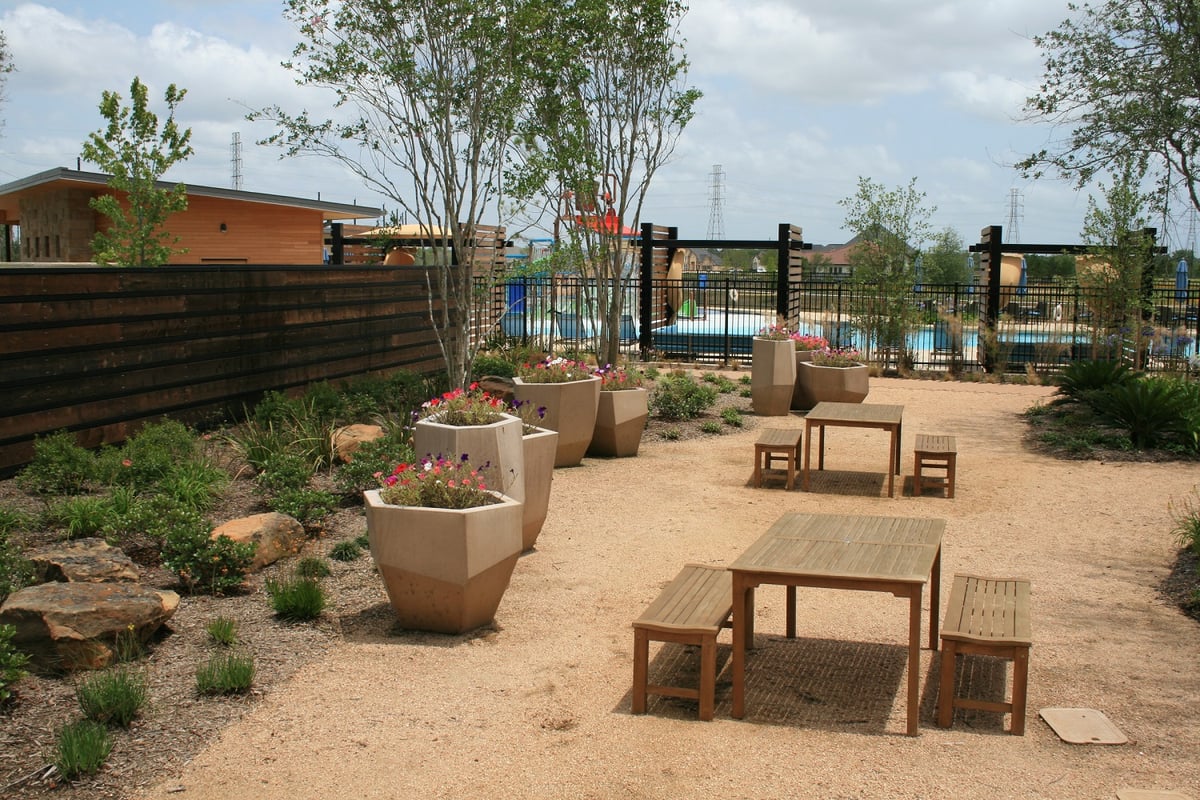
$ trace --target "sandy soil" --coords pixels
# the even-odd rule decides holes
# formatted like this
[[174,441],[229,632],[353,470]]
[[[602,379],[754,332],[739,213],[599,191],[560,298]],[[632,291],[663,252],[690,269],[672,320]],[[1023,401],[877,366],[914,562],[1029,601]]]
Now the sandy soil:
[[[1199,479],[1195,464],[1066,462],[1029,452],[1019,412],[1051,395],[1050,388],[873,379],[869,401],[905,404],[905,496],[886,497],[886,439],[879,431],[830,429],[826,473],[814,476],[812,493],[749,487],[754,429],[713,439],[645,444],[637,459],[595,460],[556,473],[550,515],[535,551],[521,558],[493,628],[457,638],[393,630],[383,603],[351,626],[347,640],[275,690],[176,774],[140,798],[491,798],[951,798],[1107,798],[1123,787],[1172,789],[1200,797],[1200,643],[1197,625],[1157,592],[1177,553],[1167,502],[1191,494]],[[921,736],[904,736],[906,602],[880,594],[801,589],[799,639],[783,639],[783,589],[765,586],[757,594],[757,648],[749,657],[746,718],[730,718],[729,633],[722,632],[715,721],[697,722],[694,703],[658,698],[645,716],[631,716],[632,622],[685,561],[729,564],[785,510],[946,518],[944,574],[960,571],[1029,577],[1033,582],[1035,618],[1026,736],[1010,737],[1000,715],[961,711],[948,731],[935,726],[936,654],[923,649]],[[956,434],[960,453],[956,499],[909,496],[912,438],[919,431]],[[1067,745],[1037,715],[1047,706],[1100,709],[1131,741],[1123,746]],[[694,654],[682,647],[653,647],[651,674],[694,672]],[[1002,691],[1005,662],[972,658],[970,681],[982,693]],[[800,427],[799,416],[768,421]]]

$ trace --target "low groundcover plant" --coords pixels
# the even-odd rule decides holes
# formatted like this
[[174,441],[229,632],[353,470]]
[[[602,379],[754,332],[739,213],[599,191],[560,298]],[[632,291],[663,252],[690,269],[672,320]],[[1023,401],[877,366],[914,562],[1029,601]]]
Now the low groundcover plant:
[[487,425],[500,421],[502,415],[510,412],[510,406],[501,398],[480,389],[478,383],[472,383],[467,389],[457,388],[425,402],[415,414],[417,419],[436,417],[436,421],[446,425],[456,426]]
[[490,492],[480,471],[469,463],[469,455],[463,454],[458,461],[447,459],[440,455],[424,459],[417,463],[402,463],[386,476],[380,475],[381,482],[380,497],[385,503],[401,506],[412,506],[447,509],[465,509],[494,504],[500,502],[496,495]]

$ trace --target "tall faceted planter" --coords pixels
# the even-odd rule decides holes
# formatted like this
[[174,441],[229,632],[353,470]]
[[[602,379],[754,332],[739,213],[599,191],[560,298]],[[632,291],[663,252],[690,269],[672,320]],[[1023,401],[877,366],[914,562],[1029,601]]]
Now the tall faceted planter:
[[860,403],[866,398],[869,391],[869,368],[865,364],[846,367],[823,366],[812,363],[801,363],[797,383],[799,389],[801,408],[810,409],[820,401]]
[[419,458],[429,454],[456,460],[466,453],[472,466],[481,469],[487,464],[485,475],[489,487],[518,501],[525,500],[524,449],[522,442],[523,426],[521,419],[506,413],[500,421],[486,425],[456,426],[440,423],[436,415],[419,420],[415,425],[413,434],[414,448]]
[[760,416],[782,416],[788,413],[795,388],[797,366],[794,343],[789,339],[777,340],[755,337],[752,343],[752,358],[751,391],[753,411]]
[[793,411],[807,408],[802,403],[802,395],[799,382],[800,378],[800,364],[813,361],[814,354],[819,351],[812,350],[797,350],[795,354],[796,358],[796,380],[794,384],[790,407]]
[[600,391],[600,377],[592,376],[582,380],[557,383],[530,383],[514,377],[514,396],[518,401],[532,403],[535,407],[547,409],[540,421],[541,427],[557,431],[559,435],[555,460],[555,467],[577,466],[586,453],[594,431]]
[[522,503],[500,494],[501,503],[467,509],[444,509],[388,505],[381,500],[378,489],[364,492],[370,550],[400,625],[404,628],[457,635],[492,622],[521,552]]
[[538,428],[534,432],[524,434],[522,441],[524,452],[524,478],[525,494],[522,524],[522,552],[533,548],[547,516],[559,433],[553,430]]
[[591,442],[586,453],[591,456],[618,457],[636,457],[648,417],[648,390],[638,387],[627,389],[600,392],[595,426]]

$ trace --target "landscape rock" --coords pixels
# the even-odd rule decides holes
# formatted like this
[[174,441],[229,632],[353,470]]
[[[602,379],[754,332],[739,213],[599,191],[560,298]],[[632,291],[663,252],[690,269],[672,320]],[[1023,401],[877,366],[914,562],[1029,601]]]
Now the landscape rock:
[[283,557],[297,553],[303,546],[306,536],[304,527],[299,521],[289,515],[276,512],[268,512],[230,521],[212,531],[211,538],[225,536],[236,542],[257,544],[250,571],[257,571]]
[[37,582],[137,582],[140,576],[137,566],[121,549],[110,545],[101,538],[85,538],[38,549],[29,553],[27,557],[32,564]]
[[64,671],[105,668],[116,660],[119,636],[129,636],[141,643],[147,642],[176,611],[180,598],[176,592],[151,589],[128,583],[82,583],[50,582],[24,588],[10,595],[0,608],[0,623],[16,627],[12,645],[30,655],[30,664],[36,669],[48,671]]
[[344,463],[349,463],[352,459],[354,454],[362,444],[382,438],[385,434],[383,429],[380,425],[353,424],[336,429],[332,435],[332,445],[337,458]]
[[502,400],[511,405],[515,398],[515,384],[512,379],[500,376],[485,376],[476,381],[479,388],[489,394]]

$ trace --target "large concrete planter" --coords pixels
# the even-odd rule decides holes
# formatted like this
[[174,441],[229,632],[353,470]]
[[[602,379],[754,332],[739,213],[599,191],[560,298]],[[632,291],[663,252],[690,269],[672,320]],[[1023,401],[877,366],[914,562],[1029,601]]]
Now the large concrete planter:
[[801,408],[810,409],[819,402],[838,402],[861,403],[866,398],[869,391],[869,368],[865,364],[846,367],[823,366],[808,362],[799,364],[800,370],[797,381],[799,389]]
[[419,420],[414,426],[413,441],[417,458],[441,455],[450,460],[457,460],[465,454],[469,457],[470,464],[484,473],[489,487],[518,501],[525,500],[524,449],[522,442],[523,424],[519,417],[505,414],[502,420],[488,425],[456,426],[442,424],[436,415]]
[[586,453],[594,431],[600,391],[600,377],[592,376],[583,380],[558,383],[529,383],[519,378],[514,378],[514,396],[519,401],[533,403],[535,407],[547,409],[540,421],[540,426],[559,432],[555,463],[556,467],[577,466]]
[[797,350],[795,354],[796,360],[796,369],[797,375],[796,380],[793,386],[793,392],[790,407],[793,410],[804,409],[799,381],[800,367],[801,363],[812,362],[814,355],[819,351],[813,350]]
[[755,337],[752,342],[752,358],[751,391],[753,411],[760,416],[783,416],[788,414],[795,389],[797,367],[794,343],[789,339],[777,340]]
[[538,428],[533,432],[524,434],[522,441],[524,453],[525,494],[522,523],[522,550],[527,551],[533,548],[547,516],[559,433],[553,430]]
[[588,456],[617,457],[636,457],[648,417],[648,391],[642,387],[612,391],[601,391],[593,436],[587,452]]
[[381,500],[378,489],[364,492],[370,550],[400,625],[405,628],[457,635],[492,622],[521,551],[522,504],[501,494],[499,504],[467,509],[444,509],[388,505]]

